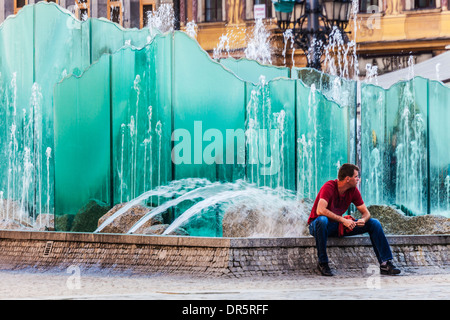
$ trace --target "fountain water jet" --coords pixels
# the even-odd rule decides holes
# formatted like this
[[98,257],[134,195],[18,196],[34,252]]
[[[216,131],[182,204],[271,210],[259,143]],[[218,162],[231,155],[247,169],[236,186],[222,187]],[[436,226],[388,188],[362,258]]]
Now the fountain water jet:
[[210,184],[210,182],[204,179],[182,179],[184,180],[172,181],[168,186],[161,186],[153,190],[150,190],[142,194],[134,199],[130,201],[123,207],[116,212],[102,223],[94,232],[99,232],[103,229],[118,217],[134,206],[151,197],[154,196],[169,198],[187,192],[189,189]]

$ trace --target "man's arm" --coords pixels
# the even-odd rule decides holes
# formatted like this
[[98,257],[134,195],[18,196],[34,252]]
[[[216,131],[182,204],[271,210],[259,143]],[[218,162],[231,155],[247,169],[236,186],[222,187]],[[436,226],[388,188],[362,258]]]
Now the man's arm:
[[320,216],[325,216],[332,220],[339,222],[344,224],[344,226],[352,230],[356,225],[355,221],[349,220],[351,219],[346,219],[341,216],[338,215],[327,209],[328,202],[324,199],[321,198],[318,203],[317,211],[317,215]]
[[370,218],[370,213],[367,208],[365,204],[363,204],[361,205],[356,207],[359,212],[360,210],[361,215],[362,215],[361,219],[358,220],[357,223],[358,226],[363,226]]

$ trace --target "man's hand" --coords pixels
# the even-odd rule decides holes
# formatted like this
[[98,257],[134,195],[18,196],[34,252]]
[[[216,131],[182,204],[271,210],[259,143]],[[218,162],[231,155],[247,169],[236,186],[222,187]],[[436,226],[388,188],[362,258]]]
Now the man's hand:
[[360,226],[364,226],[366,221],[368,221],[370,218],[370,213],[367,208],[365,204],[361,204],[363,205],[357,207],[358,211],[360,211],[362,215],[360,220],[359,218],[358,222],[361,223],[356,225]]
[[363,227],[365,224],[365,220],[363,219],[358,219],[356,222],[356,226],[361,227]]
[[342,222],[344,226],[350,230],[353,230],[354,228],[357,224],[357,222],[350,219],[346,219],[344,218]]

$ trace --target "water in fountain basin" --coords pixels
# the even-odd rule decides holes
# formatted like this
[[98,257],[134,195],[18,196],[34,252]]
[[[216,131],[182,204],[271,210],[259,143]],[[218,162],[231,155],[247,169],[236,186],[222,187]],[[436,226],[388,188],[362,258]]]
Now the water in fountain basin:
[[184,212],[184,217],[180,217],[179,224],[185,219],[191,219],[205,206],[212,205],[225,199],[228,201],[223,209],[222,224],[223,231],[222,235],[226,237],[279,237],[300,236],[305,235],[306,220],[310,209],[305,203],[297,201],[294,193],[281,188],[275,190],[267,187],[257,187],[253,185],[248,185],[242,190],[224,192],[210,199],[204,201],[191,208],[189,212]]
[[100,232],[108,225],[131,208],[136,205],[154,196],[168,198],[170,198],[181,195],[193,189],[204,186],[210,184],[209,180],[204,179],[194,178],[187,178],[189,179],[176,180],[167,185],[158,187],[152,190],[150,190],[133,199],[103,222],[94,232]]
[[158,214],[162,213],[170,208],[175,206],[186,200],[191,200],[199,198],[206,198],[218,193],[229,188],[230,184],[223,184],[219,182],[215,182],[206,186],[197,188],[182,195],[175,199],[168,201],[145,214],[140,220],[133,225],[127,233],[134,233],[149,220]]
[[232,191],[225,191],[206,198],[206,199],[194,205],[178,217],[164,232],[165,235],[169,234],[184,224],[190,219],[196,215],[201,214],[203,210],[210,208],[215,208],[216,205],[220,203],[228,202],[240,197],[248,197],[252,194],[247,190],[234,190]]
[[[188,230],[191,236],[222,236],[222,222],[226,225],[226,236],[233,236],[233,232],[236,232],[235,236],[242,236],[242,231],[232,231],[241,229],[244,220],[252,222],[246,227],[245,236],[296,236],[303,235],[309,210],[304,203],[297,201],[295,193],[282,188],[274,189],[266,187],[258,187],[253,184],[240,180],[232,183],[210,182],[203,180],[191,178],[173,182],[167,186],[163,186],[147,192],[132,200],[104,222],[95,232],[99,232],[108,224],[135,205],[151,196],[158,195],[169,200],[147,212],[143,217],[130,228],[128,234],[139,232],[139,228],[156,215],[166,212],[169,208],[178,206],[182,203],[192,204],[170,224],[163,234],[167,235],[182,227]],[[250,214],[252,218],[248,220]]]

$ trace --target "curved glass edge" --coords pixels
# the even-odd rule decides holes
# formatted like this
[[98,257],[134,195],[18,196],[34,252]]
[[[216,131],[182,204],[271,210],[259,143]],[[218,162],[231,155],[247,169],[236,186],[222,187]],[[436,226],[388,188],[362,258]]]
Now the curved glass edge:
[[[63,14],[69,17],[75,21],[82,24],[90,23],[91,20],[95,20],[110,24],[122,32],[132,31],[141,32],[143,29],[133,28],[125,28],[120,25],[105,18],[93,18],[89,17],[86,21],[81,21],[74,16],[71,12],[55,3],[51,2],[39,2],[35,4],[29,4],[25,6],[15,15],[8,16],[0,25],[0,33],[2,30],[4,25],[10,23],[24,15],[26,10],[31,10],[37,6],[44,6],[53,7]],[[320,77],[326,77],[339,78],[341,81],[350,83],[357,82],[356,80],[340,78],[336,76],[329,74],[310,68],[302,68],[294,67],[291,68],[290,77],[294,79],[300,79],[298,73],[303,70],[309,71],[312,73],[320,74]],[[212,58],[209,58],[220,65],[222,60],[229,60],[238,63],[245,62],[255,63],[259,66],[264,68],[289,69],[285,67],[266,64],[263,64],[255,60],[244,58],[236,59],[231,57],[229,58],[216,60]],[[370,83],[370,84],[360,81],[362,86],[374,86],[382,88],[384,90],[389,90],[390,88],[402,83],[410,81],[412,79],[406,80],[404,79],[397,82],[386,89],[378,85]],[[207,55],[209,55],[198,43],[195,39],[191,37],[182,31],[173,31],[182,33],[198,44],[199,48]],[[450,88],[441,81],[428,79],[427,80],[440,83],[445,89],[450,89]],[[227,71],[234,73],[232,69],[226,66]],[[241,77],[235,74],[240,80],[249,81]],[[162,33],[156,29],[156,35],[161,35]],[[150,43],[148,42],[142,47],[137,47],[139,50]],[[421,78],[426,79],[420,76],[416,76],[413,78]],[[115,50],[116,51],[122,49],[122,47]],[[256,84],[253,80],[249,82]],[[276,77],[269,81],[276,79]],[[126,48],[126,45],[122,46]]]

